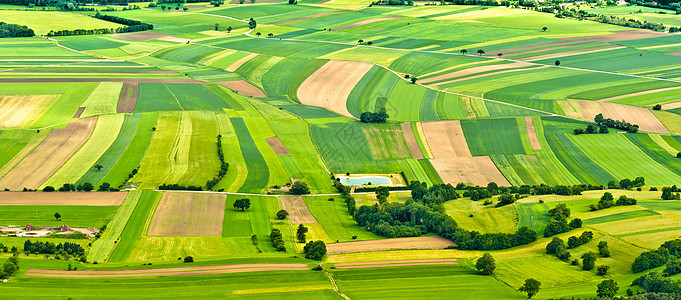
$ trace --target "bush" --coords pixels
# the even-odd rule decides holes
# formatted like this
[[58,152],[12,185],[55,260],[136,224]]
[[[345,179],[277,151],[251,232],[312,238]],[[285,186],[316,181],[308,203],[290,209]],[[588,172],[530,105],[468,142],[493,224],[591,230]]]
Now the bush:
[[320,240],[321,241],[311,241],[307,243],[304,247],[303,251],[305,255],[305,258],[310,259],[321,261],[326,254],[327,250],[324,242]]
[[309,194],[310,192],[309,188],[306,183],[305,183],[301,181],[297,181],[292,184],[292,185],[290,189],[290,193],[296,195],[300,195]]
[[194,260],[192,256],[188,256],[184,258],[184,263],[189,263],[194,262]]
[[587,271],[591,270],[595,267],[595,263],[597,258],[595,253],[591,252],[586,252],[588,253],[585,253],[581,256],[582,260],[582,269]]
[[288,213],[286,210],[281,210],[277,212],[276,215],[278,219],[286,219],[289,214]]
[[46,186],[43,188],[43,192],[54,192],[55,190],[56,189],[52,186]]
[[601,265],[597,267],[597,274],[603,276],[607,274],[607,272],[610,268],[609,266],[605,265]]

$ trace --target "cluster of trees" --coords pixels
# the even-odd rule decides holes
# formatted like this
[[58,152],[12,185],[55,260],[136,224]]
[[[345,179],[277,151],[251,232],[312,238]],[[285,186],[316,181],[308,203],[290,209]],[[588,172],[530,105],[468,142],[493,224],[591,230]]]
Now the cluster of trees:
[[220,169],[217,176],[210,180],[206,182],[206,190],[212,190],[213,187],[218,184],[226,174],[228,170],[229,166],[229,164],[225,161],[224,156],[222,149],[221,135],[220,133],[217,137],[217,151],[220,162]]
[[563,261],[568,261],[571,256],[571,255],[567,250],[567,249],[563,240],[557,237],[554,237],[551,242],[548,243],[546,247],[546,253],[554,255],[558,258]]
[[647,251],[639,255],[634,261],[632,265],[632,271],[636,273],[659,267],[665,264],[670,260],[671,256],[679,257],[681,253],[681,239],[675,239],[664,243],[656,250]]
[[19,268],[18,258],[16,254],[8,258],[8,260],[4,263],[2,268],[0,271],[0,278],[8,278],[12,276],[18,272]]
[[389,117],[385,109],[381,109],[380,111],[375,113],[371,112],[365,112],[361,113],[360,117],[360,121],[364,123],[385,123]]
[[[244,198],[242,199],[238,199],[234,201],[233,207],[236,209],[240,209],[243,211],[250,208],[250,199]],[[287,214],[288,216],[288,213]]]
[[[119,24],[130,26],[140,26],[145,27],[147,28],[143,30],[153,30],[153,24],[146,23],[139,21],[115,16],[100,14],[98,10],[97,13],[92,17],[99,19]],[[142,30],[136,30],[139,31],[144,31]]]
[[270,237],[272,241],[273,246],[275,247],[277,251],[284,252],[286,252],[285,243],[283,239],[282,235],[279,229],[273,228],[271,232]]
[[664,200],[681,200],[681,194],[680,196],[681,189],[677,188],[676,185],[674,185],[670,187],[663,187],[662,189],[662,193],[661,198]]
[[554,6],[548,6],[541,9],[538,11],[549,13],[554,13],[555,17],[560,18],[571,18],[581,20],[588,20],[608,24],[633,28],[646,29],[657,31],[662,31],[666,28],[663,24],[646,21],[642,21],[634,19],[629,19],[621,17],[597,14],[588,12],[583,10],[578,10],[573,7],[569,8],[564,8],[558,5]]
[[249,27],[249,29],[253,30],[254,29],[257,27],[257,22],[252,18],[250,18],[248,23]]
[[481,272],[481,274],[486,275],[492,275],[494,270],[496,269],[495,259],[494,259],[490,253],[484,253],[483,256],[476,261],[475,268]]
[[[660,293],[681,294],[681,281],[664,276],[657,272],[651,272],[647,274],[636,279],[632,283],[632,285],[637,285],[644,289],[647,293]],[[677,298],[667,298],[670,299],[679,299]],[[664,299],[663,297],[658,299]]]
[[613,206],[617,206],[636,205],[637,200],[633,198],[630,198],[625,195],[620,196],[618,200],[615,203],[613,195],[609,192],[605,192],[603,196],[600,199],[597,205],[593,205],[593,204],[589,206],[591,211],[595,211],[604,209],[609,208]]
[[582,225],[582,220],[578,218],[573,219],[568,224],[567,219],[571,213],[570,209],[564,204],[558,204],[554,208],[549,210],[548,212],[550,219],[546,226],[544,230],[544,237],[548,237],[569,231],[576,228],[580,228]]
[[33,30],[24,25],[12,24],[7,23],[3,22],[0,22],[0,38],[21,37],[32,37],[36,35]]
[[[1,251],[5,253],[9,252],[10,250],[7,246],[2,243],[0,243],[0,251]],[[18,252],[18,248],[15,246],[14,246],[11,248],[11,252],[14,253]]]
[[532,186],[528,185],[514,186],[509,187],[499,186],[495,182],[490,182],[486,187],[474,186],[468,186],[462,183],[457,184],[455,190],[466,190],[463,194],[464,197],[471,197],[472,200],[477,200],[489,198],[495,195],[508,194],[533,195],[547,195],[552,194],[569,196],[570,195],[581,195],[582,192],[588,190],[603,190],[604,186],[600,185],[596,186],[590,184],[586,184],[567,186],[550,186],[543,184]]
[[144,25],[134,25],[136,26],[131,26],[115,28],[110,28],[88,29],[82,29],[66,30],[52,31],[48,32],[47,36],[63,36],[86,35],[106,34],[123,33],[127,33],[132,32],[145,31],[149,29]]
[[305,243],[306,241],[306,233],[308,232],[308,228],[303,225],[304,224],[299,224],[299,227],[297,228],[296,237],[298,242],[301,243]]
[[412,6],[414,5],[413,0],[379,0],[372,2],[369,6],[378,5],[401,6]]
[[[58,191],[62,192],[77,191],[83,191],[88,192],[94,190],[94,186],[91,183],[87,182],[85,183],[77,186],[73,184],[65,183],[62,187],[58,188]],[[52,186],[45,186],[43,189],[44,192],[53,192],[57,190]],[[24,190],[28,192],[28,189]]]
[[643,177],[637,177],[633,180],[627,179],[628,178],[623,179],[618,182],[614,180],[609,181],[608,184],[608,189],[627,189],[627,190],[631,189],[635,187],[641,187],[645,185],[645,178]]
[[593,239],[593,232],[589,231],[584,231],[579,237],[575,236],[572,236],[568,238],[567,247],[568,249],[572,249],[585,244],[589,242]]
[[42,242],[38,241],[33,243],[29,240],[26,240],[23,248],[25,253],[42,254],[58,254],[62,253],[72,255],[83,254],[85,251],[79,244],[67,242],[56,244],[49,242]]
[[161,184],[158,189],[161,190],[183,190],[198,191],[202,191],[204,187],[198,186],[193,186],[191,185],[187,186],[176,184]]
[[310,192],[308,185],[304,182],[300,181],[295,181],[291,186],[289,192],[292,194],[296,195],[300,195],[309,194]]
[[603,125],[602,125],[598,127],[595,126],[590,124],[584,129],[580,128],[574,129],[573,133],[576,135],[585,134],[591,134],[598,133],[605,134],[609,133],[609,130],[607,126]]
[[435,184],[429,188],[426,182],[422,183],[418,181],[412,181],[409,185],[411,192],[412,200],[431,206],[438,206],[447,201],[459,198],[459,194],[456,192],[456,188],[450,184]]
[[604,125],[608,127],[617,129],[624,130],[630,133],[636,133],[640,127],[638,125],[632,124],[625,121],[621,121],[615,120],[608,118],[604,118],[602,114],[600,113],[594,117],[594,121],[598,127]]
[[304,246],[303,251],[305,255],[305,258],[310,259],[321,261],[326,254],[327,253],[327,249],[325,244],[323,241],[319,240],[320,241],[311,241]]
[[514,203],[517,200],[521,198],[521,194],[517,194],[513,195],[508,193],[507,194],[503,194],[498,197],[499,202],[494,206],[496,207],[500,207]]

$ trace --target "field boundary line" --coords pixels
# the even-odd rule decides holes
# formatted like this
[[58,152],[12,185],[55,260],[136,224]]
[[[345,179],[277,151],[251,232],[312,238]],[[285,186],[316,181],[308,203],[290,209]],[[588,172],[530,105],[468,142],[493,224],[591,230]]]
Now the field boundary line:
[[328,271],[324,270],[325,273],[329,279],[333,287],[334,291],[347,300],[351,300],[349,297],[340,291],[332,276]]

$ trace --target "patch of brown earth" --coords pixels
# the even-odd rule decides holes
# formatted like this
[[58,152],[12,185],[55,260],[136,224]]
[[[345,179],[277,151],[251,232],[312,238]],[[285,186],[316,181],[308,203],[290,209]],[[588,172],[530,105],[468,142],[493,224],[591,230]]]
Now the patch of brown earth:
[[148,236],[201,236],[220,235],[222,232],[222,225],[225,207],[225,195],[202,193],[165,192],[157,207],[148,231]]
[[80,118],[80,117],[84,111],[85,109],[85,107],[79,107],[73,117],[74,118]]
[[377,240],[348,242],[327,244],[327,254],[330,255],[346,253],[380,251],[418,249],[443,249],[449,246],[455,246],[456,244],[450,240],[437,236],[425,236],[423,237],[419,237],[397,238]]
[[567,116],[588,121],[592,121],[597,114],[602,113],[605,118],[610,118],[616,120],[623,120],[630,123],[639,125],[639,129],[643,131],[656,133],[669,134],[669,130],[660,122],[650,110],[646,108],[619,104],[608,102],[589,101],[581,100],[570,100],[570,104],[577,110],[565,110]]
[[267,143],[268,143],[275,153],[275,154],[280,155],[288,155],[292,154],[290,152],[280,140],[279,138],[275,136],[275,137],[266,138]]
[[266,94],[257,87],[243,80],[234,81],[218,82],[217,83],[222,85],[234,91],[235,93],[247,96],[260,98],[261,97],[266,97]]
[[117,113],[132,113],[136,105],[140,92],[139,88],[139,84],[136,82],[124,82],[119,96],[119,100],[117,106]]
[[236,61],[229,66],[224,70],[226,70],[230,72],[234,72],[235,71],[242,65],[246,62],[253,58],[257,56],[257,54],[254,54],[252,53]]
[[525,117],[525,120],[526,128],[528,136],[532,150],[542,150],[542,147],[537,137],[532,117]]
[[305,264],[242,264],[240,265],[208,266],[202,267],[174,268],[135,270],[89,271],[71,271],[31,269],[27,270],[25,275],[31,277],[61,277],[84,278],[128,277],[176,276],[202,275],[217,274],[223,274],[249,272],[278,271],[288,271],[293,270],[298,271],[309,270]]
[[454,185],[462,182],[465,183],[484,186],[493,181],[501,186],[510,186],[510,184],[496,166],[489,156],[480,156],[478,157],[463,157],[453,158],[431,159],[430,161],[434,168],[445,183],[449,183]]
[[120,38],[137,41],[148,41],[156,39],[159,39],[167,37],[172,37],[169,35],[160,33],[152,31],[144,31],[140,32],[127,33],[119,34],[115,34],[111,36],[113,37]]
[[415,136],[410,122],[406,122],[401,124],[402,131],[406,142],[409,149],[414,159],[420,159],[424,158],[423,154],[420,149],[417,141]]
[[668,110],[672,109],[681,108],[681,101],[679,102],[668,103],[663,105],[662,106],[662,110]]
[[308,224],[317,223],[317,221],[310,211],[302,196],[278,196],[282,209],[286,210],[289,213],[288,217],[292,224]]

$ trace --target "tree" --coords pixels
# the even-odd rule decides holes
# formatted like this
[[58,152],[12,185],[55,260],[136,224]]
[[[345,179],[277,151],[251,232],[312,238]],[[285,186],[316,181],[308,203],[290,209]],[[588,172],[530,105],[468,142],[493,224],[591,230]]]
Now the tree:
[[597,287],[597,296],[600,298],[607,298],[615,296],[619,288],[614,280],[610,279],[609,280],[605,280],[598,284]]
[[595,267],[595,263],[597,258],[595,253],[591,252],[586,252],[588,253],[585,253],[581,256],[582,260],[582,269],[587,271],[591,270]]
[[108,182],[104,182],[98,187],[98,191],[109,191],[110,189],[110,184]]
[[292,185],[290,189],[290,193],[296,195],[298,195],[309,194],[310,192],[309,188],[305,182],[299,181],[295,181]]
[[305,243],[306,241],[306,233],[308,232],[308,228],[306,227],[302,224],[300,224],[297,230],[297,239],[299,243]]
[[61,216],[58,212],[54,214],[54,217],[57,219],[55,220],[60,220],[61,218]]
[[184,258],[184,263],[189,263],[194,262],[193,258],[192,256],[188,256]]
[[573,229],[577,228],[581,228],[583,223],[581,219],[579,218],[575,218],[569,222],[568,226]]
[[607,274],[607,272],[610,268],[609,266],[605,265],[601,265],[597,267],[597,274],[601,276],[603,276]]
[[289,214],[288,213],[286,210],[281,210],[277,212],[276,215],[278,219],[286,219]]
[[268,37],[273,37],[273,33],[268,33]]
[[255,29],[257,25],[256,21],[252,18],[250,18],[248,24],[249,22],[249,29],[253,30],[254,29]]
[[546,253],[549,254],[553,254],[557,253],[559,249],[563,248],[564,249],[565,248],[564,241],[558,237],[554,237],[550,243],[546,245]]
[[608,127],[604,125],[601,125],[599,128],[599,133],[603,134],[607,134],[609,131]]
[[498,53],[497,56],[499,58],[501,58],[503,55],[503,53]]
[[[43,188],[43,192],[54,192],[55,190],[56,189],[52,186],[46,186]],[[664,196],[664,193],[663,194]]]
[[606,241],[600,241],[598,245],[599,254],[603,257],[609,257],[610,255],[609,249],[608,245]]
[[478,48],[477,52],[481,57],[484,53],[485,55],[485,51],[481,49],[479,49]]
[[297,4],[297,0],[288,0],[288,4]]
[[544,33],[548,28],[547,27],[543,27],[542,30]]
[[467,49],[462,49],[460,50],[461,54],[465,55],[468,51],[467,50]]
[[260,32],[256,32],[256,36],[259,36],[257,37],[261,36],[261,33]]
[[495,269],[496,267],[495,260],[490,253],[484,253],[482,257],[477,260],[475,265],[476,269],[480,271],[484,275],[491,275]]
[[219,30],[219,24],[217,23],[215,23],[214,27],[216,32],[217,31]]
[[189,10],[188,9],[187,7],[183,7],[183,11],[185,12]]
[[231,33],[232,29],[232,27],[230,26],[228,26],[227,31],[229,33]]
[[238,199],[234,201],[233,207],[236,209],[240,209],[243,211],[250,208],[250,199],[245,198],[243,199]]
[[364,42],[361,38],[359,41],[358,39],[358,44],[362,44]]
[[662,106],[660,104],[657,104],[651,108],[654,110],[661,110]]
[[558,60],[557,60],[554,62],[555,66],[559,66],[560,65],[560,61]]
[[327,252],[326,246],[324,242],[320,240],[321,241],[311,241],[305,245],[303,251],[304,249],[305,258],[310,259],[321,261],[326,254]]
[[98,164],[94,166],[97,171],[101,171],[101,170],[103,167],[103,165],[99,164]]
[[83,191],[89,192],[90,191],[94,190],[94,186],[90,183],[89,182],[85,182],[83,185]]
[[519,291],[527,293],[529,299],[530,298],[531,298],[538,293],[541,284],[538,280],[531,278],[527,279],[526,278],[524,285],[519,288]]
[[367,44],[367,45],[371,45],[374,43],[372,41],[368,41]]
[[417,80],[417,78],[415,77],[411,77],[410,82],[411,80],[412,84],[415,84]]

